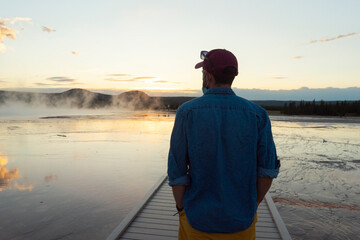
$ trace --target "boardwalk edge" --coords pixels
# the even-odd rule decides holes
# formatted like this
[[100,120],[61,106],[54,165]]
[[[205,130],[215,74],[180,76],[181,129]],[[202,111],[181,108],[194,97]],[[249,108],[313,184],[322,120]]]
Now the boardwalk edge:
[[163,175],[156,183],[148,192],[145,196],[130,212],[121,222],[106,239],[107,240],[115,240],[119,238],[136,217],[138,213],[142,210],[148,201],[157,191],[163,183],[167,179],[167,175]]
[[282,239],[285,240],[291,240],[291,237],[276,207],[269,192],[265,195],[265,199],[267,203],[276,225],[279,231],[279,233]]

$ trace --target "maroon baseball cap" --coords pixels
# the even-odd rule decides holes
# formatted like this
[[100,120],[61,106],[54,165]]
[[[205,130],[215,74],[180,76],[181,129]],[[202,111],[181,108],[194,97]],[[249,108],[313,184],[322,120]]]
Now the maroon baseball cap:
[[[221,77],[234,77],[238,75],[238,65],[237,60],[234,54],[231,53],[231,52],[224,49],[214,49],[209,52],[203,51],[201,53],[201,58],[205,60],[196,64],[195,67],[197,69],[203,67],[203,69],[211,73],[216,76]],[[236,72],[227,72],[223,70],[228,67],[234,67],[236,70]]]

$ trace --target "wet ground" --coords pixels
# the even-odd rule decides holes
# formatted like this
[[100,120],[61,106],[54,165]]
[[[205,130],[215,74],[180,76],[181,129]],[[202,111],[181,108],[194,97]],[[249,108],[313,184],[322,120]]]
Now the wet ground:
[[304,122],[284,121],[276,121],[276,116],[273,120],[273,131],[279,157],[282,163],[281,172],[271,188],[271,192],[275,202],[292,236],[296,239],[358,239],[360,232],[360,124],[356,123],[322,122],[317,121],[309,122],[307,118]]
[[[30,116],[26,114],[2,117],[0,123],[0,239],[104,239],[146,193],[166,170],[167,153],[174,115],[163,112],[74,112],[70,113],[54,111],[53,113],[39,112]],[[360,141],[360,123],[356,120],[329,118],[272,116],[273,131],[279,157],[282,163],[281,172],[271,188],[271,193],[282,217],[294,239],[356,239],[360,234]]]

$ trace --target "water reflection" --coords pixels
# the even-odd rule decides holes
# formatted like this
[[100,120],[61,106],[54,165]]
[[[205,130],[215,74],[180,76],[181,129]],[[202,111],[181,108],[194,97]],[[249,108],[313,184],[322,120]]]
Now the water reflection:
[[58,176],[56,175],[51,174],[44,177],[44,179],[45,182],[50,182],[54,181],[58,179]]
[[31,191],[33,188],[33,186],[29,185],[30,186],[20,185],[15,181],[13,180],[19,178],[19,168],[7,169],[8,160],[6,156],[2,156],[1,152],[0,155],[0,192],[4,190],[5,189],[16,189],[22,191],[27,190]]
[[[63,117],[0,120],[0,152],[7,156],[9,161],[3,156],[1,166],[6,168],[7,172],[16,167],[16,175],[13,179],[9,180],[5,191],[0,192],[0,239],[103,239],[107,236],[146,193],[166,170],[166,162],[170,135],[173,124],[173,117],[163,116],[162,112],[133,112],[129,113],[112,113],[101,115],[67,115]],[[29,183],[37,187],[30,191],[22,191],[8,190]]]
[[[174,123],[174,115],[163,112],[145,112],[141,111],[90,115],[70,115],[46,117],[29,120],[18,119],[12,120],[0,120],[0,152],[7,154],[0,155],[0,239],[104,239],[117,225],[145,194],[165,171],[171,131]],[[360,124],[312,122],[295,122],[285,118],[280,121],[272,121],[274,137],[282,165],[280,174],[272,187],[272,194],[282,216],[292,235],[298,239],[320,239],[333,229],[340,229],[343,233],[334,233],[330,239],[346,239],[360,232],[360,223],[358,219],[360,200],[360,140],[359,136]],[[1,191],[5,189],[31,190],[33,186],[18,186],[29,182],[36,187],[31,191]],[[308,230],[315,227],[320,230],[318,236]],[[11,165],[16,158],[16,169]]]

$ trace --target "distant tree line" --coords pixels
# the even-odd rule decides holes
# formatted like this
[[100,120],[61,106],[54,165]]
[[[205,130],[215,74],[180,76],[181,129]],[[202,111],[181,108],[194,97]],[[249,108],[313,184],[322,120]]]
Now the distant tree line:
[[289,103],[285,103],[282,112],[289,115],[312,115],[335,116],[360,116],[360,101],[352,101],[350,102],[346,101],[326,102],[322,100],[319,102],[314,101],[316,100],[311,101],[307,101],[303,101],[297,102],[290,101]]

